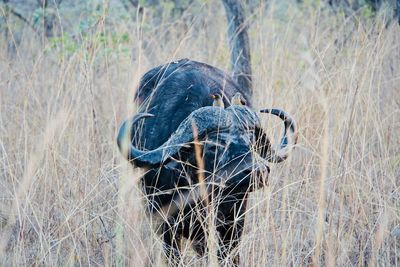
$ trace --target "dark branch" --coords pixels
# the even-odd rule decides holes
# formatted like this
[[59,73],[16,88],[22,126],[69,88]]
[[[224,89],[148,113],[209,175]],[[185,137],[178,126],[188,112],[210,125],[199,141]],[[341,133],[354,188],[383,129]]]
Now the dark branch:
[[2,2],[6,5],[6,9],[13,15],[17,18],[19,19],[30,27],[36,32],[37,32],[37,30],[32,23],[21,14],[18,12],[8,4],[8,1],[4,1]]
[[247,31],[248,27],[245,23],[244,9],[240,0],[222,0],[225,9],[228,22],[228,32],[229,44],[231,52],[231,63],[233,70],[233,74],[234,78],[243,89],[247,92],[247,96],[251,99],[252,91],[252,77],[249,39]]
[[31,27],[34,28],[34,26],[24,17],[19,13],[17,12],[13,9],[9,7],[10,12],[15,16]]

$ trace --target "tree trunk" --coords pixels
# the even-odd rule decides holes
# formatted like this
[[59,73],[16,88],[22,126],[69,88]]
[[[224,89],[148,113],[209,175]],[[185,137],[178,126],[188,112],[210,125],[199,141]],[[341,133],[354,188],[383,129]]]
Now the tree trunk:
[[400,24],[400,0],[397,0],[396,3],[396,11],[398,23]]
[[240,0],[222,0],[226,13],[228,24],[228,35],[231,54],[231,63],[233,72],[233,76],[240,86],[247,91],[247,95],[250,99],[252,94],[252,77],[249,39],[247,31],[248,27],[245,21],[244,9]]

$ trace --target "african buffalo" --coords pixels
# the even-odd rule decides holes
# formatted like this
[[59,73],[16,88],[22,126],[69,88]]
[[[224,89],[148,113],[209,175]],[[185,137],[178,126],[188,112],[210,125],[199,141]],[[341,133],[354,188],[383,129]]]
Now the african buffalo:
[[[279,116],[284,122],[285,130],[280,145],[274,149],[261,127],[259,115],[252,110],[251,100],[246,88],[241,88],[229,75],[217,68],[195,61],[184,59],[154,68],[144,75],[135,96],[135,100],[139,106],[139,111],[136,116],[123,122],[118,133],[117,142],[121,152],[134,166],[142,168],[146,171],[141,180],[143,192],[146,198],[147,213],[159,219],[156,228],[164,242],[164,249],[170,265],[176,265],[181,262],[180,247],[180,239],[185,238],[191,242],[193,248],[200,256],[208,252],[207,240],[210,233],[210,221],[216,231],[215,238],[219,241],[218,258],[221,264],[237,265],[239,261],[236,250],[243,230],[247,194],[265,183],[269,173],[267,162],[280,162],[286,159],[296,140],[296,130],[294,122],[285,112],[277,109],[266,109],[261,111]],[[212,95],[222,95],[225,108],[213,105]],[[244,99],[236,104],[231,105],[230,100],[238,92]]]

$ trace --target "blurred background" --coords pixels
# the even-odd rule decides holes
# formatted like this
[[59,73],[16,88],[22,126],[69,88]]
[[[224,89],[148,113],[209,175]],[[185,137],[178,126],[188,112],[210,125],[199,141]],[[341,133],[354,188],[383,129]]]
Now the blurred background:
[[[225,10],[220,0],[108,0],[77,1],[73,0],[1,0],[0,6],[0,261],[2,266],[90,266],[163,266],[161,242],[151,229],[143,208],[143,200],[138,183],[141,170],[133,170],[120,155],[115,143],[115,134],[120,122],[136,111],[133,96],[141,76],[152,67],[185,57],[204,62],[230,72],[230,61]],[[282,164],[272,164],[268,187],[251,194],[245,232],[239,250],[244,266],[375,266],[399,266],[400,260],[400,1],[339,0],[267,1],[243,0],[250,39],[254,87],[254,108],[280,107],[296,117],[299,127],[299,143],[289,160]],[[263,121],[272,139],[281,135],[280,120],[264,116]],[[204,259],[198,259],[187,245],[184,251],[187,266],[206,266]]]

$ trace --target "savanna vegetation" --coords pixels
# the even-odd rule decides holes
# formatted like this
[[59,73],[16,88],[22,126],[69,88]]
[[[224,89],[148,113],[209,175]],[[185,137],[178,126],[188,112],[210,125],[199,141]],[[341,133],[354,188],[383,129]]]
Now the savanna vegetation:
[[[0,7],[0,263],[6,266],[163,266],[161,241],[152,230],[142,206],[143,198],[137,185],[141,170],[134,169],[121,156],[115,144],[115,134],[121,121],[137,110],[132,98],[141,75],[154,66],[185,57],[204,62],[229,71],[230,63],[226,17],[221,0],[175,0],[107,0],[78,1],[72,0],[2,0]],[[281,164],[272,164],[268,186],[251,194],[246,217],[246,228],[239,250],[243,266],[400,266],[400,50],[399,1],[274,1],[247,0],[245,4],[251,49],[255,108],[280,107],[291,113],[297,120],[299,128],[299,142],[289,160]],[[268,128],[272,139],[279,137],[281,124],[278,119],[263,117],[264,128]],[[186,265],[203,266],[206,260],[197,258],[188,245],[184,252]]]

